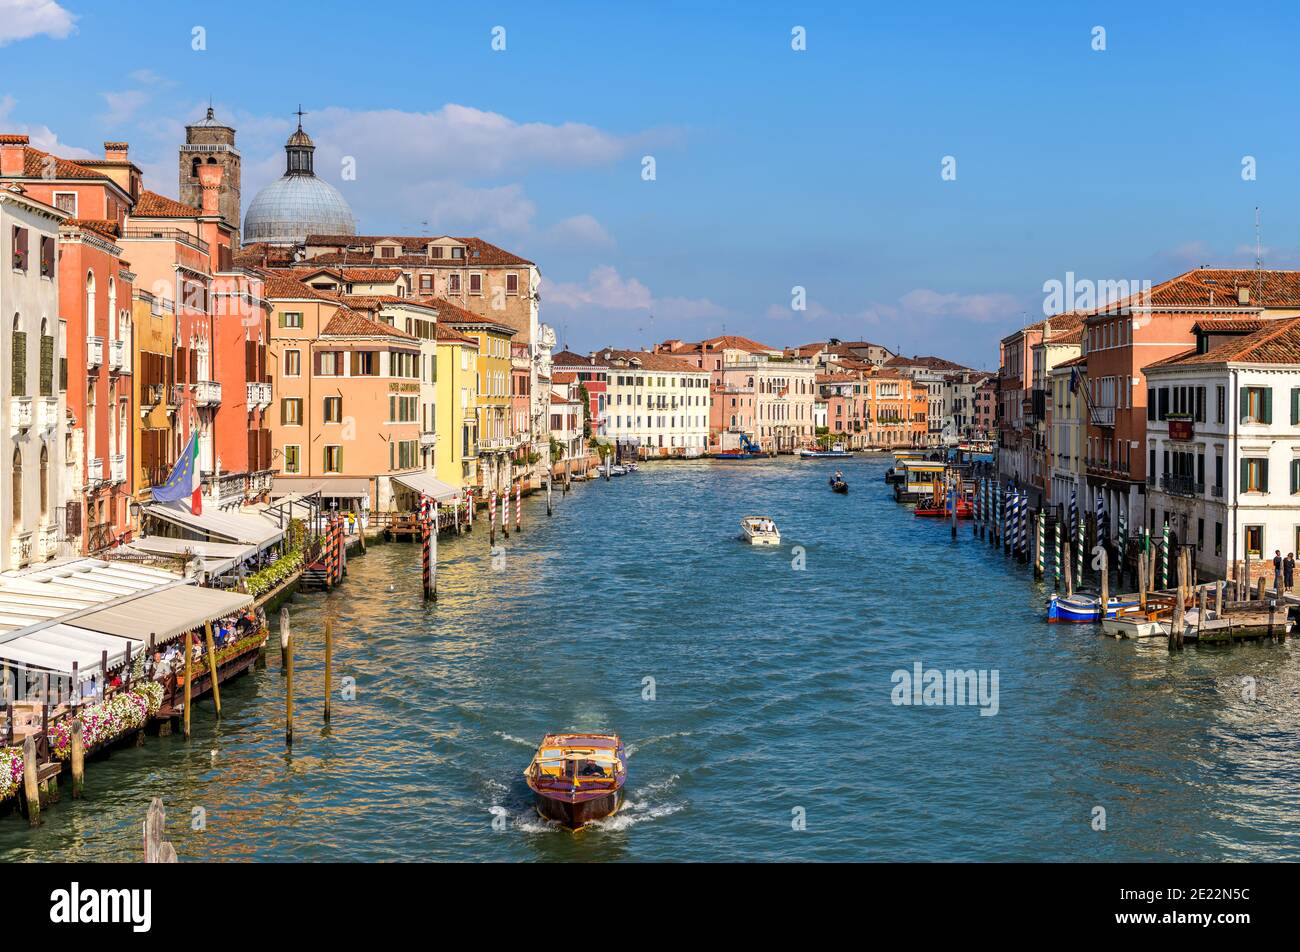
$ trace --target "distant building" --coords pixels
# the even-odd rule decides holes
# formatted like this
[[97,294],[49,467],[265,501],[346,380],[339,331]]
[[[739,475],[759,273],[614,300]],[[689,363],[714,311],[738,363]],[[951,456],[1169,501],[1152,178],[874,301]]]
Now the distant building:
[[620,446],[620,453],[632,451],[643,457],[702,455],[708,447],[710,411],[710,372],[689,361],[667,354],[606,348],[593,354],[608,366],[610,400],[608,433]]

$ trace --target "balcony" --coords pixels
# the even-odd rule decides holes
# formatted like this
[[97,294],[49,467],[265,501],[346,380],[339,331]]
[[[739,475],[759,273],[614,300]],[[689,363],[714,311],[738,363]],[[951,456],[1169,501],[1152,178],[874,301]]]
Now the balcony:
[[437,436],[436,432],[421,432],[419,441],[421,448],[435,447],[437,440]]
[[185,384],[172,384],[168,391],[168,397],[167,408],[170,413],[180,408],[184,401]]
[[267,383],[250,382],[246,384],[247,390],[247,406],[250,411],[255,408],[260,408],[264,409],[270,405],[272,400],[271,385]]
[[38,557],[43,560],[49,559],[58,555],[59,547],[59,538],[57,525],[48,525],[40,528],[38,548]]
[[109,370],[115,372],[119,372],[123,370],[125,357],[125,342],[119,340],[109,341]]
[[93,336],[87,336],[86,341],[87,369],[94,369],[100,367],[103,362],[104,341],[101,337]]
[[103,483],[104,459],[100,457],[96,457],[90,461],[86,476],[87,486],[96,487]]
[[11,534],[11,565],[15,568],[23,567],[32,561],[34,548],[33,532],[23,532]]
[[52,433],[58,428],[60,412],[58,397],[48,396],[37,398],[38,408],[37,412],[38,420],[37,424],[40,430],[48,434]]
[[123,453],[110,457],[110,462],[111,482],[115,484],[120,484],[126,482],[126,457]]
[[491,438],[489,439],[479,439],[476,445],[478,454],[497,452],[503,452],[509,448],[510,442],[507,438]]
[[1211,496],[1215,498],[1222,498],[1223,494],[1223,487],[1220,485],[1213,485],[1211,488]]
[[1091,408],[1090,418],[1092,425],[1103,427],[1115,427],[1115,414],[1116,408],[1112,406],[1099,406]]
[[31,397],[20,396],[11,398],[11,427],[15,433],[29,429],[33,422],[33,401]]
[[163,384],[147,384],[141,388],[141,402],[142,416],[160,404],[163,398],[165,387]]
[[220,404],[222,399],[221,384],[215,381],[200,380],[193,385],[194,401],[197,406],[215,406]]
[[1204,483],[1197,483],[1191,476],[1163,475],[1160,479],[1160,488],[1169,494],[1190,497],[1199,497],[1204,495],[1205,487]]

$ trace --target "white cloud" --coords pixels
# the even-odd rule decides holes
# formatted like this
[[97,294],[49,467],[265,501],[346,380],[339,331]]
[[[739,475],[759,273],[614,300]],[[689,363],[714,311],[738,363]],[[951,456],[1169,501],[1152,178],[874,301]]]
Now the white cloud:
[[593,269],[584,282],[553,282],[543,279],[541,295],[547,321],[564,330],[567,344],[570,331],[576,331],[576,337],[592,346],[608,345],[632,347],[646,346],[661,338],[699,335],[702,320],[716,321],[729,315],[727,309],[706,298],[656,297],[647,285],[634,277],[624,277],[612,266],[602,265]]
[[548,304],[573,310],[594,307],[616,310],[632,310],[649,309],[655,300],[648,287],[635,278],[623,278],[613,266],[603,265],[592,269],[585,283],[543,282],[542,292]]
[[583,213],[567,218],[549,227],[542,235],[542,239],[545,243],[556,246],[594,248],[612,248],[615,244],[614,239],[593,215]]
[[115,92],[111,91],[101,93],[108,107],[108,111],[100,116],[101,121],[108,126],[117,126],[131,121],[137,114],[141,108],[150,101],[150,94],[142,90],[133,89]]
[[24,134],[29,136],[30,144],[35,148],[67,158],[93,158],[94,154],[87,150],[60,142],[57,135],[47,126],[39,124],[35,125],[10,121],[10,115],[18,102],[10,95],[0,96],[0,128],[9,133]]
[[74,29],[76,17],[53,0],[0,0],[0,47],[12,42],[43,35],[56,39],[66,38]]
[[1001,321],[1021,310],[1020,302],[1014,295],[1003,293],[966,294],[937,292],[929,289],[916,289],[905,294],[899,301],[904,312],[920,316],[936,318],[956,318],[983,323]]

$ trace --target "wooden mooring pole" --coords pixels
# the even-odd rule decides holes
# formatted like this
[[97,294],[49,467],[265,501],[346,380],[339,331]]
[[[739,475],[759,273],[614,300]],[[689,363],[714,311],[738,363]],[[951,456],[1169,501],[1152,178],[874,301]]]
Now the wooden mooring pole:
[[221,713],[221,706],[215,648],[211,621],[205,623],[205,636],[210,684],[214,700],[216,717],[220,718]]
[[190,737],[192,688],[193,672],[193,631],[186,630],[184,646],[185,653],[183,703],[183,736],[187,741]]
[[1100,621],[1106,620],[1109,603],[1109,577],[1108,554],[1103,546],[1100,555],[1100,566],[1099,570],[1100,586]]
[[288,658],[290,634],[290,629],[289,610],[287,606],[282,606],[279,615],[279,628],[281,652],[281,670],[283,674],[288,666]]
[[291,747],[293,742],[293,682],[294,672],[292,639],[286,634],[284,638],[286,663],[285,670],[286,682],[285,735],[286,747]]
[[78,716],[72,719],[70,731],[71,737],[71,751],[70,755],[72,779],[72,795],[74,799],[79,799],[82,795],[84,787],[84,746],[82,721]]
[[25,738],[23,744],[23,784],[29,825],[33,827],[39,825],[41,808],[39,787],[37,777],[37,755],[35,735],[30,732]]
[[323,719],[327,724],[331,718],[332,678],[332,656],[333,634],[332,620],[326,619],[324,627],[325,646],[324,697]]

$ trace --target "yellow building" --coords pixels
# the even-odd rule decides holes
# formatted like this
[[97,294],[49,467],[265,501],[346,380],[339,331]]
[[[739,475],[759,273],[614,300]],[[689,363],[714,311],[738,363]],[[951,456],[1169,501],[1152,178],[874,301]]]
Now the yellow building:
[[436,324],[436,392],[433,428],[436,435],[436,445],[434,450],[435,474],[439,480],[459,489],[474,483],[477,452],[477,400],[475,382],[478,371],[478,342],[445,324]]
[[475,433],[464,439],[473,440],[477,464],[469,477],[484,489],[506,489],[513,475],[512,455],[519,440],[513,431],[511,380],[512,376],[511,343],[516,331],[508,325],[476,316],[449,302],[438,300],[439,323],[474,341],[477,346],[477,358],[473,381],[476,414]]
[[171,302],[137,289],[133,301],[133,369],[134,404],[140,413],[132,414],[135,470],[132,474],[132,493],[139,502],[149,501],[153,487],[166,481],[180,448],[173,423],[179,401],[175,394],[174,356],[176,320]]

